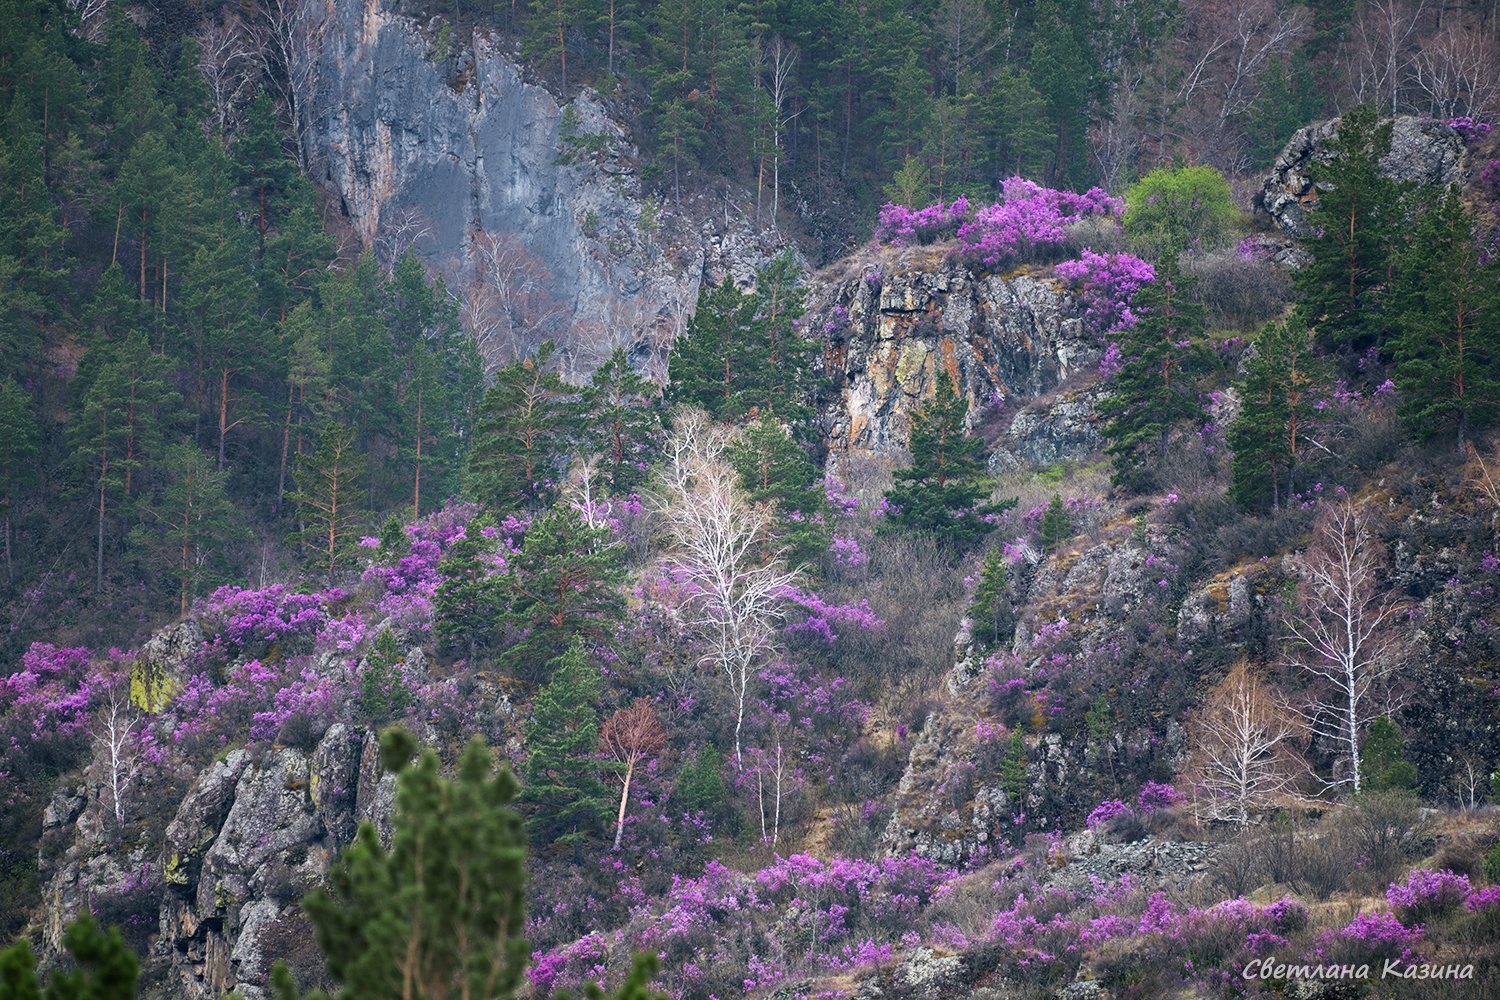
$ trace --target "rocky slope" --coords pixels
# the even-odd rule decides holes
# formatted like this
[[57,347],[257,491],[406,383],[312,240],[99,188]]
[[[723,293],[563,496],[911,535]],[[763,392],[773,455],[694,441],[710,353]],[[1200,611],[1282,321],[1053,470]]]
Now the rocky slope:
[[[1255,199],[1256,208],[1267,215],[1290,236],[1299,236],[1306,206],[1317,198],[1315,186],[1307,174],[1313,164],[1329,162],[1338,128],[1338,118],[1299,128],[1276,160]],[[1381,160],[1383,172],[1391,179],[1426,185],[1460,183],[1465,179],[1468,166],[1465,145],[1460,135],[1445,123],[1432,119],[1403,116],[1393,120],[1391,151]]]
[[525,79],[521,66],[500,40],[480,30],[468,38],[451,38],[398,13],[394,0],[330,0],[309,8],[305,30],[312,40],[304,56],[304,156],[312,179],[334,195],[361,241],[387,254],[412,247],[480,311],[477,325],[498,331],[491,355],[552,335],[585,372],[615,347],[639,342],[661,351],[691,315],[702,281],[749,280],[757,266],[780,248],[780,237],[753,231],[739,194],[721,185],[713,196],[701,191],[679,205],[662,203],[642,188],[640,156],[626,126],[614,119],[596,94],[585,87],[570,102]]
[[812,280],[808,324],[823,336],[826,368],[834,386],[823,417],[833,471],[850,460],[875,456],[891,459],[905,450],[911,414],[931,395],[944,372],[969,401],[971,427],[983,428],[994,444],[991,461],[995,467],[1044,466],[1093,453],[1098,441],[1088,387],[1096,374],[1101,345],[1084,331],[1078,304],[1043,267],[999,275],[973,268],[941,247],[891,248],[871,246],[817,273]]

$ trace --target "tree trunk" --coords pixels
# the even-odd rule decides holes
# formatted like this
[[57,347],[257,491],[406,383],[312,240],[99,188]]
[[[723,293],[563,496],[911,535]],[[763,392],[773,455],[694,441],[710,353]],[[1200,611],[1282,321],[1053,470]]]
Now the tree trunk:
[[614,850],[618,851],[621,845],[623,832],[623,824],[626,816],[629,792],[633,775],[634,759],[627,764],[627,771],[623,784],[621,798],[618,811],[616,831],[613,844]]

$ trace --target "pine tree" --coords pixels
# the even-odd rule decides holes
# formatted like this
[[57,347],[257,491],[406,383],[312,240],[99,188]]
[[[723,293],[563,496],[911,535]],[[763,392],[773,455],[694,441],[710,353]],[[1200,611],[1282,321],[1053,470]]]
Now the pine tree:
[[1009,593],[1009,574],[1003,549],[996,547],[986,550],[981,561],[978,581],[967,613],[970,623],[970,635],[982,650],[992,649],[1009,639],[1014,630],[1014,614]]
[[538,693],[526,734],[528,753],[523,776],[522,800],[533,808],[529,824],[534,844],[541,846],[573,847],[577,854],[585,842],[603,832],[609,816],[609,794],[599,776],[600,762],[595,758],[599,720],[598,704],[603,683],[599,669],[585,652],[581,641],[575,641],[551,665],[551,679]]
[[1388,715],[1382,715],[1372,721],[1365,736],[1360,765],[1362,770],[1362,790],[1368,792],[1409,791],[1417,785],[1417,774],[1414,766],[1406,759],[1404,738]]
[[1391,297],[1395,331],[1389,345],[1403,410],[1416,433],[1426,440],[1451,433],[1462,450],[1467,437],[1488,427],[1500,410],[1500,263],[1492,256],[1487,260],[1473,220],[1455,189],[1428,206],[1417,222],[1410,247],[1399,255],[1396,280]]
[[70,968],[59,966],[42,982],[36,974],[35,959],[28,941],[24,938],[0,954],[0,996],[8,1000],[135,1000],[139,968],[138,961],[116,928],[101,928],[86,911],[68,927],[63,940],[64,948],[73,961]]
[[281,217],[289,191],[295,183],[296,163],[286,156],[283,132],[277,119],[274,103],[263,90],[249,102],[243,126],[239,131],[231,148],[235,180],[245,191],[258,236],[258,254],[265,254],[268,235]]
[[328,577],[333,578],[339,565],[348,555],[366,519],[361,482],[365,472],[365,459],[356,446],[354,430],[342,425],[327,422],[318,433],[318,449],[304,460],[296,475],[298,489],[290,497],[295,505],[300,530],[295,537],[326,570]]
[[624,349],[620,347],[593,374],[587,399],[587,420],[592,446],[600,457],[600,465],[611,493],[623,495],[631,492],[644,483],[649,474],[649,463],[661,431],[660,413],[656,406],[656,387],[631,367]]
[[674,800],[686,812],[700,812],[711,818],[717,815],[722,807],[724,792],[722,755],[712,743],[703,745],[692,759],[684,763],[676,788]]
[[178,586],[179,614],[186,615],[190,600],[202,592],[205,584],[219,578],[227,568],[222,547],[239,532],[239,513],[226,495],[228,472],[218,471],[198,447],[188,444],[169,446],[160,465],[166,481],[161,490],[144,505],[144,515],[131,534],[132,548],[138,553],[144,577],[161,567],[168,567]]
[[[330,890],[314,889],[304,901],[330,972],[342,985],[340,998],[473,996],[506,998],[517,989],[530,954],[525,928],[526,843],[521,818],[510,806],[518,787],[507,766],[496,767],[491,751],[477,736],[463,753],[453,778],[442,778],[437,753],[425,748],[413,765],[416,741],[404,731],[388,729],[380,736],[381,765],[396,773],[396,816],[389,850],[385,849],[373,824],[366,822],[329,872]],[[284,973],[278,995],[296,995]]]
[[12,532],[17,502],[23,492],[37,481],[37,463],[39,455],[39,435],[33,414],[31,397],[10,377],[0,378],[0,515],[3,519],[3,543],[7,585],[14,585]]
[[989,531],[988,517],[1015,506],[1014,498],[1000,503],[987,502],[993,483],[987,476],[982,458],[983,440],[968,436],[965,430],[968,402],[957,391],[948,373],[940,374],[934,396],[912,418],[910,437],[911,466],[895,473],[896,482],[885,495],[887,502],[898,509],[886,519],[891,528],[927,533],[946,544],[962,548],[973,543]]
[[577,391],[547,369],[555,347],[549,340],[533,355],[499,370],[480,407],[474,447],[469,456],[468,472],[470,487],[475,497],[497,511],[540,510],[555,492],[559,466],[574,437],[578,421]]
[[562,503],[533,520],[522,543],[521,551],[509,559],[506,586],[510,604],[503,617],[518,639],[504,654],[504,661],[517,667],[524,676],[534,677],[577,640],[602,641],[615,628],[624,605],[618,589],[625,575],[620,546],[611,539],[607,528],[591,528],[571,504]]
[[1040,526],[1040,542],[1044,551],[1053,551],[1069,539],[1073,533],[1072,519],[1059,494],[1055,492],[1043,514]]
[[1227,431],[1227,442],[1232,452],[1230,493],[1244,509],[1257,508],[1269,500],[1273,507],[1279,507],[1283,497],[1294,493],[1295,476],[1305,438],[1317,414],[1313,391],[1331,378],[1328,361],[1314,352],[1311,333],[1300,317],[1295,314],[1282,323],[1268,325],[1257,342],[1257,354],[1245,362],[1246,376],[1241,388],[1241,410]]
[[1009,798],[1012,811],[1019,814],[1025,810],[1026,792],[1030,782],[1027,775],[1027,750],[1020,729],[1012,729],[1006,752],[1000,766],[1000,783]]
[[667,396],[669,404],[699,406],[718,420],[731,420],[747,416],[773,415],[794,422],[807,415],[806,397],[813,387],[810,372],[815,345],[803,336],[799,326],[805,296],[799,267],[791,256],[783,254],[757,272],[757,289],[752,293],[741,293],[728,281],[701,297],[686,334],[673,347]]
[[434,600],[434,629],[441,649],[450,655],[457,650],[464,650],[469,664],[474,666],[491,645],[503,608],[503,577],[495,570],[492,545],[483,536],[484,521],[476,520],[467,525],[464,537],[452,541],[439,566],[440,582]]
[[1114,378],[1113,391],[1097,408],[1108,421],[1103,433],[1108,442],[1106,450],[1114,459],[1116,484],[1144,490],[1154,482],[1154,467],[1166,456],[1170,432],[1176,424],[1201,415],[1197,380],[1208,368],[1207,352],[1199,341],[1202,331],[1201,308],[1191,300],[1192,278],[1182,275],[1176,253],[1169,249],[1157,270],[1157,279],[1137,292],[1133,308],[1138,318],[1135,326],[1121,331],[1118,340],[1127,359]]
[[1392,260],[1407,211],[1406,198],[1411,186],[1384,177],[1379,162],[1391,151],[1392,121],[1380,122],[1377,112],[1367,104],[1341,117],[1329,162],[1310,166],[1309,174],[1318,191],[1317,201],[1303,222],[1303,245],[1309,260],[1292,274],[1300,313],[1316,331],[1320,345],[1346,353],[1356,353],[1383,340],[1385,293]]
[[730,451],[729,456],[750,501],[772,505],[780,516],[779,536],[791,564],[816,562],[827,549],[831,533],[829,528],[830,512],[818,471],[806,452],[793,438],[788,428],[768,417],[748,426]]

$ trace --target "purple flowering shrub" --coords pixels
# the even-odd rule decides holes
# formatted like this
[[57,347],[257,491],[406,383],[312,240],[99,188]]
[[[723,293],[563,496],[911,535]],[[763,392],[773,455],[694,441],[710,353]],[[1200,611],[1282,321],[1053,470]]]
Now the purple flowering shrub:
[[1375,963],[1385,960],[1410,961],[1423,937],[1423,926],[1406,926],[1390,911],[1360,914],[1342,928],[1326,930],[1316,938],[1311,960],[1320,962],[1341,963]]
[[1077,294],[1084,307],[1085,328],[1094,335],[1101,335],[1123,328],[1133,327],[1137,319],[1131,309],[1134,294],[1142,287],[1155,281],[1154,268],[1147,262],[1129,253],[1098,254],[1085,247],[1078,259],[1059,262],[1055,268],[1056,275]]
[[19,669],[0,679],[0,803],[8,809],[15,807],[26,795],[28,789],[50,777],[55,770],[68,766],[82,748],[96,694],[109,683],[106,677],[90,671],[91,651],[81,647],[64,648],[41,642],[33,643],[23,655]]
[[1123,213],[1124,203],[1096,187],[1082,194],[1045,187],[1024,178],[1014,177],[1002,181],[999,201],[975,208],[963,197],[949,204],[938,202],[918,210],[888,202],[880,211],[874,236],[877,242],[900,246],[956,240],[955,253],[991,267],[1037,258],[1065,244],[1069,226],[1086,219],[1115,219]]
[[1470,895],[1471,885],[1468,877],[1445,869],[1435,871],[1423,868],[1414,868],[1404,882],[1391,882],[1385,893],[1386,899],[1397,915],[1407,922],[1424,920],[1456,910]]

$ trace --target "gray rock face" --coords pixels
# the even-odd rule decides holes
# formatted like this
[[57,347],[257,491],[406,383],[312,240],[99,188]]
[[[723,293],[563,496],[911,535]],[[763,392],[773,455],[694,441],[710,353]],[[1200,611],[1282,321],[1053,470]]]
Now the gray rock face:
[[[1337,134],[1338,120],[1334,119],[1299,129],[1278,157],[1256,198],[1257,208],[1267,214],[1289,235],[1299,236],[1307,207],[1316,200],[1316,188],[1307,175],[1310,165],[1329,162],[1332,154],[1331,145]],[[1444,185],[1461,181],[1464,174],[1464,145],[1457,133],[1442,122],[1403,115],[1394,120],[1391,151],[1382,161],[1382,172],[1391,179],[1427,185]]]
[[[316,40],[306,71],[304,154],[313,179],[337,196],[358,238],[388,255],[410,246],[479,309],[471,318],[492,358],[553,335],[579,372],[585,372],[617,346],[642,343],[661,352],[691,314],[702,279],[749,278],[780,240],[756,237],[730,193],[668,207],[642,190],[638,155],[624,127],[610,118],[596,94],[586,89],[568,106],[582,142],[568,149],[562,129],[564,105],[545,88],[525,81],[518,64],[496,39],[482,32],[441,49],[434,32],[395,12],[395,0],[329,0],[309,10],[307,30]],[[493,269],[480,266],[487,242],[503,257]]]
[[846,456],[891,456],[907,446],[911,415],[933,391],[945,371],[969,401],[971,426],[1000,422],[1000,465],[1043,465],[1092,453],[1097,444],[1092,401],[1085,393],[1067,390],[1071,383],[1088,381],[1098,361],[1099,344],[1084,332],[1075,301],[1046,273],[985,274],[949,257],[942,248],[872,248],[838,263],[815,276],[809,298],[809,321],[825,342],[825,362],[838,393],[825,413],[831,459],[835,467]]
[[185,797],[167,831],[162,867],[168,891],[162,905],[155,955],[170,969],[170,994],[190,1000],[211,1000],[234,988],[248,1000],[264,997],[271,966],[278,959],[288,959],[302,968],[319,968],[311,930],[299,906],[305,892],[320,881],[339,848],[353,839],[357,816],[388,811],[388,795],[366,804],[359,801],[361,760],[372,739],[341,724],[331,727],[311,753],[288,747],[269,749],[256,761],[247,750],[236,751],[203,773]]

